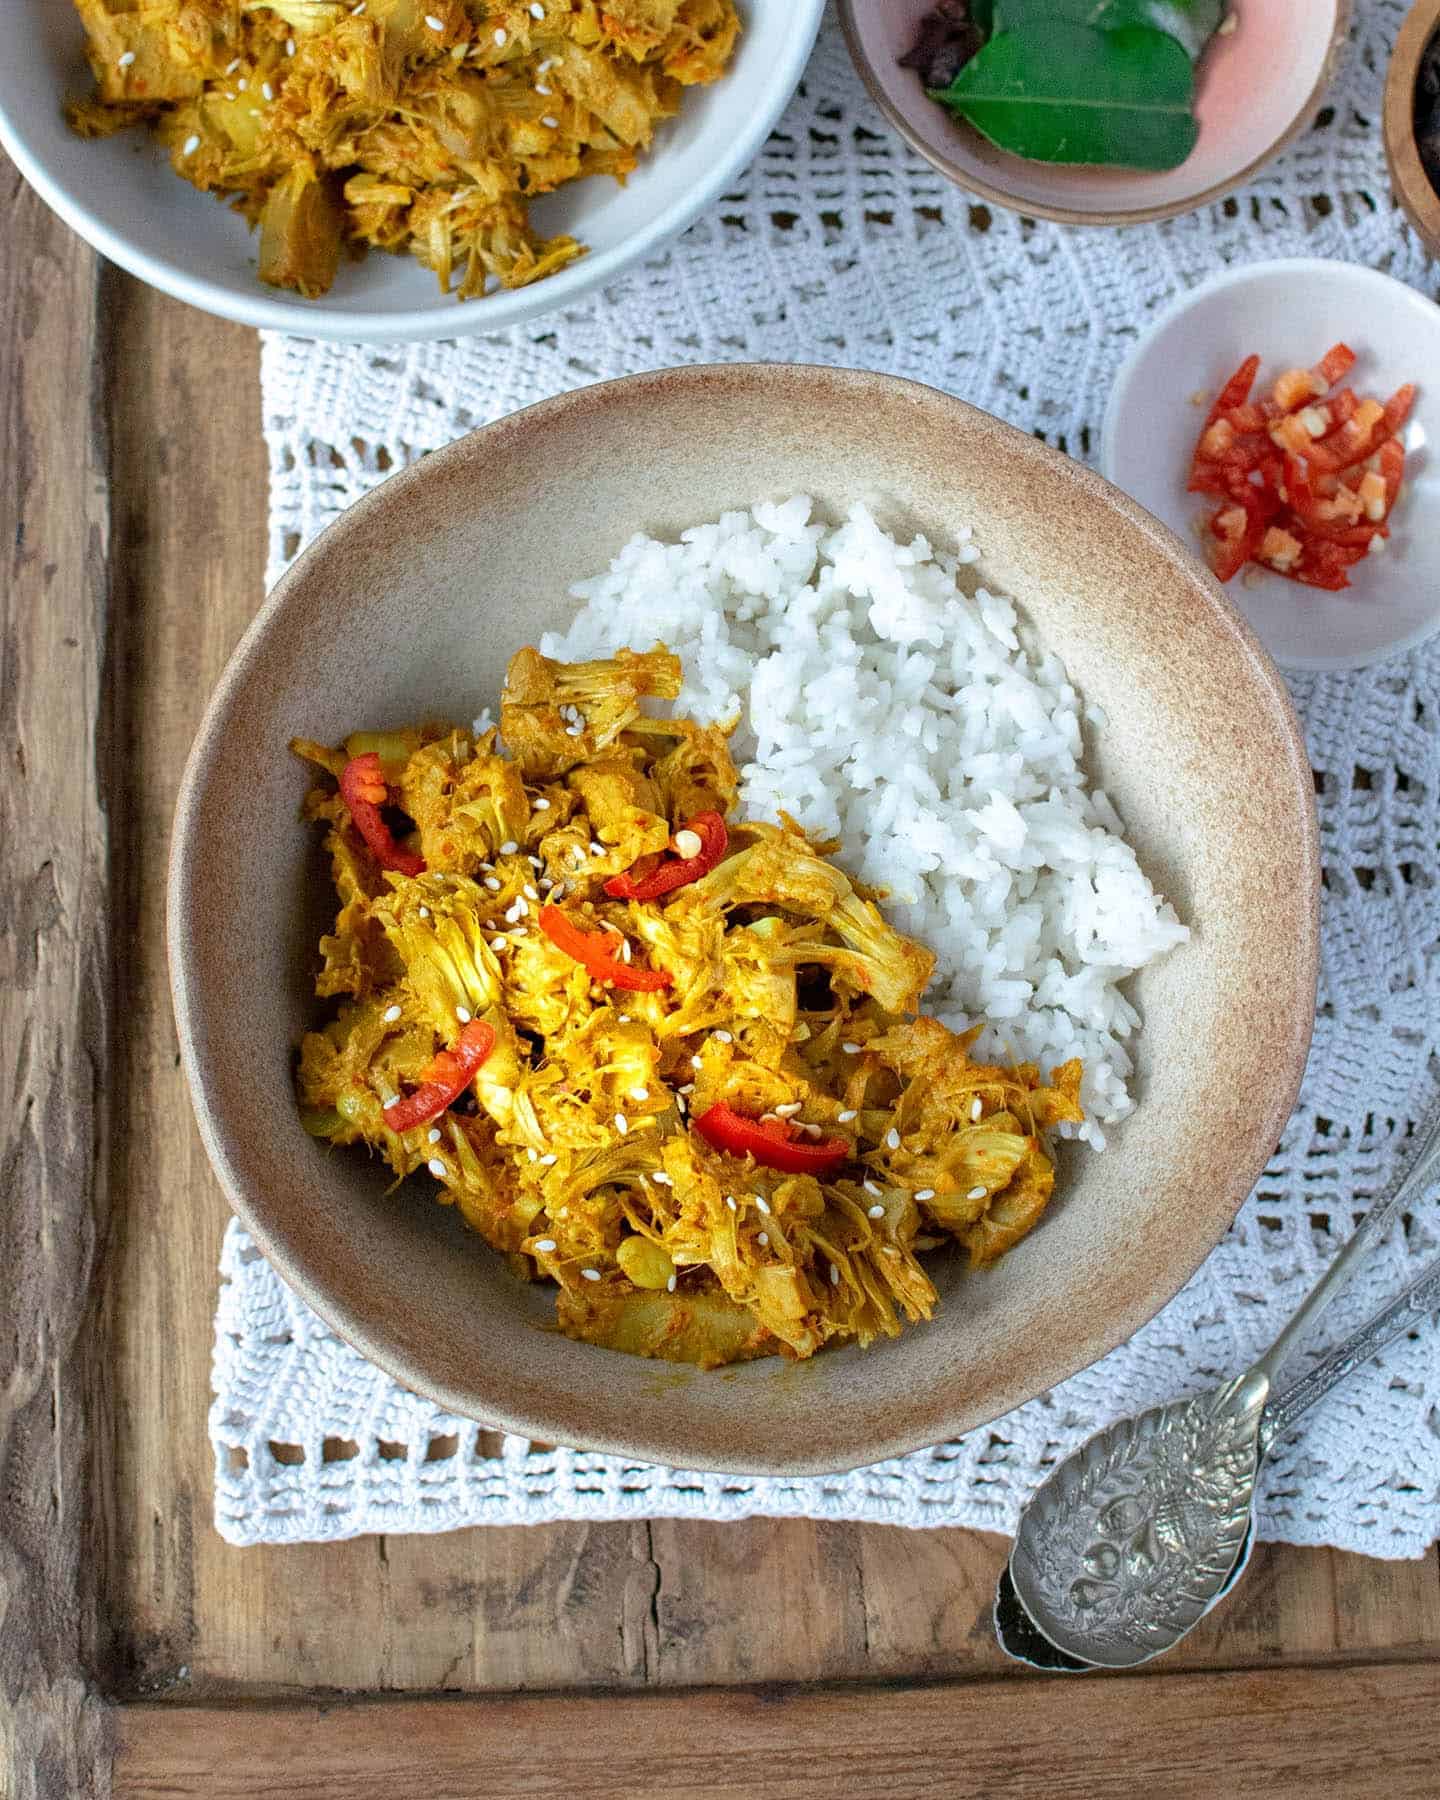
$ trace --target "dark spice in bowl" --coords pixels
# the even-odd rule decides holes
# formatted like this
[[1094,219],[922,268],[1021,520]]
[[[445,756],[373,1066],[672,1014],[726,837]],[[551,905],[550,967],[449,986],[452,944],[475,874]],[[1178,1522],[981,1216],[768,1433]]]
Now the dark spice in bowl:
[[1415,131],[1417,148],[1432,186],[1440,193],[1440,31],[1430,39],[1420,62],[1415,91]]
[[937,89],[949,87],[962,67],[983,47],[987,34],[971,15],[970,0],[940,0],[938,4],[922,18],[914,45],[899,61],[901,66],[917,70],[927,88]]

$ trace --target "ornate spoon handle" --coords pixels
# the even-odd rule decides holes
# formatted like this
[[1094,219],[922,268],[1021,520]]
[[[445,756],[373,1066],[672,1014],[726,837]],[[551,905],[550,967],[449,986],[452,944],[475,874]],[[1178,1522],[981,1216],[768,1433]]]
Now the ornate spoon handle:
[[1369,1320],[1266,1407],[1261,1429],[1261,1452],[1262,1458],[1275,1442],[1287,1435],[1311,1406],[1394,1339],[1440,1309],[1440,1259],[1435,1260],[1403,1293]]
[[1403,1179],[1394,1187],[1390,1194],[1374,1205],[1271,1346],[1250,1372],[1272,1379],[1301,1335],[1340,1289],[1407,1200],[1427,1184],[1440,1164],[1440,1112],[1422,1130],[1416,1152]]

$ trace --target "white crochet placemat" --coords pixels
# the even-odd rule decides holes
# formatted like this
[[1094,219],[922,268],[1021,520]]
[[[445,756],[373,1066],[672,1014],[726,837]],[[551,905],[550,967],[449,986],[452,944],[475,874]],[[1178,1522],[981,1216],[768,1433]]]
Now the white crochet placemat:
[[[580,1517],[800,1515],[1006,1530],[1048,1466],[1105,1422],[1234,1372],[1269,1341],[1389,1174],[1408,1126],[1440,1102],[1440,647],[1361,674],[1295,680],[1317,778],[1326,880],[1320,1015],[1302,1098],[1272,1165],[1228,1236],[1179,1297],[1130,1342],[1081,1375],[972,1436],[843,1477],[795,1480],[719,1478],[497,1438],[401,1389],[327,1332],[232,1223],[224,1245],[211,1417],[218,1530],[237,1545]],[[1435,295],[1440,279],[1390,201],[1379,136],[1381,85],[1403,0],[1360,0],[1354,36],[1330,99],[1306,136],[1241,195],[1185,219],[1112,233],[1029,222],[969,201],[900,144],[868,100],[829,18],[800,93],[752,169],[681,242],[590,302],[496,336],[371,350],[271,338],[264,345],[264,425],[271,465],[270,577],[338,512],[404,462],[522,404],[600,378],[687,361],[778,359],[864,365],[930,381],[1093,460],[1104,399],[1120,358],[1155,310],[1220,264],[1303,252],[1379,266]],[[1414,1557],[1440,1533],[1440,1330],[1399,1344],[1316,1410],[1267,1466],[1258,1518],[1262,1537]],[[1392,1296],[1440,1249],[1440,1201],[1429,1200],[1392,1236],[1325,1321],[1331,1342]]]

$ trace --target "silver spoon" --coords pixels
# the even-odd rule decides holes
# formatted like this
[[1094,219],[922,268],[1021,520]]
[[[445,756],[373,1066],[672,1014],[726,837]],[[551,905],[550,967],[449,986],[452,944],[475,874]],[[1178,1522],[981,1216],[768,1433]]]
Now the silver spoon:
[[[1269,1401],[1262,1418],[1259,1461],[1294,1428],[1303,1414],[1317,1401],[1395,1339],[1440,1310],[1440,1259],[1436,1259],[1401,1295],[1327,1355],[1280,1396]],[[1037,1627],[1021,1603],[1007,1565],[999,1575],[994,1611],[995,1631],[1002,1648],[1014,1659],[1048,1671],[1082,1672],[1095,1666],[1056,1648]],[[1249,1531],[1229,1577],[1212,1600],[1209,1611],[1232,1589],[1247,1564],[1254,1536]]]
[[1433,1289],[1440,1306],[1440,1269],[1430,1272],[1272,1404],[1271,1383],[1298,1339],[1344,1284],[1408,1199],[1426,1185],[1440,1161],[1439,1116],[1426,1127],[1404,1178],[1372,1209],[1269,1349],[1245,1374],[1204,1396],[1156,1408],[1108,1427],[1064,1460],[1038,1489],[1020,1516],[1006,1573],[1029,1627],[1006,1605],[1002,1639],[1033,1650],[1029,1629],[1063,1658],[1040,1666],[1130,1667],[1149,1660],[1176,1644],[1237,1580],[1248,1554],[1255,1479],[1264,1456],[1309,1405],[1424,1312]]

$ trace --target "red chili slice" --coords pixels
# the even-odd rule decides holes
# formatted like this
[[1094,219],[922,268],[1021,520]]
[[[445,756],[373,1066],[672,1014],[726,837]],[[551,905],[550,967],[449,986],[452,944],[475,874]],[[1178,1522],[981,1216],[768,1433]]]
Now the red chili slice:
[[613,898],[643,901],[653,900],[701,878],[718,864],[728,847],[728,833],[723,819],[718,812],[706,811],[694,816],[685,827],[700,837],[702,849],[693,857],[678,857],[660,864],[648,873],[637,878],[633,869],[609,878],[604,884],[605,892]]
[[371,853],[382,868],[413,877],[425,872],[424,858],[398,845],[379,809],[388,801],[388,790],[379,753],[369,752],[349,761],[340,775],[340,792],[355,824]]
[[812,1140],[789,1120],[754,1120],[735,1111],[725,1102],[718,1102],[693,1121],[695,1128],[714,1148],[736,1156],[750,1155],[758,1163],[784,1172],[820,1175],[834,1170],[854,1155],[853,1144],[846,1138]]
[[558,905],[548,903],[541,908],[538,921],[541,929],[557,946],[586,967],[596,979],[626,990],[641,992],[657,991],[673,984],[673,976],[666,970],[636,968],[611,953],[601,932],[583,932]]
[[490,1024],[481,1020],[472,1020],[464,1026],[454,1046],[439,1052],[422,1073],[419,1084],[412,1092],[384,1110],[382,1116],[387,1127],[394,1132],[404,1132],[423,1124],[442,1113],[463,1093],[495,1047],[498,1035]]

